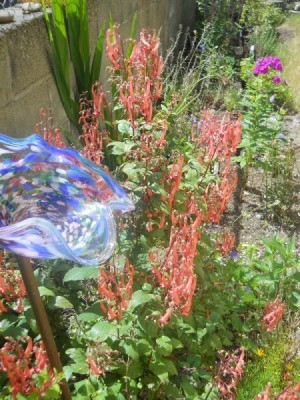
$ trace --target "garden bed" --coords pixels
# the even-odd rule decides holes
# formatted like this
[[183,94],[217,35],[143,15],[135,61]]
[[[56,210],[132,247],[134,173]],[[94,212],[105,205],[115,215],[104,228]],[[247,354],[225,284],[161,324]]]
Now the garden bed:
[[[0,381],[2,399],[47,398],[110,400],[189,400],[299,400],[299,314],[300,299],[299,276],[299,153],[298,116],[286,117],[293,104],[282,61],[274,55],[276,40],[275,27],[285,19],[281,11],[259,0],[236,3],[197,0],[199,12],[198,32],[180,31],[163,59],[160,49],[160,38],[155,30],[141,29],[139,39],[135,41],[136,19],[131,21],[130,38],[122,37],[119,25],[111,22],[108,29],[102,29],[92,56],[88,52],[88,22],[85,1],[52,0],[53,12],[46,20],[57,87],[65,110],[74,128],[69,132],[55,127],[51,113],[42,109],[35,136],[19,141],[1,137],[3,195],[1,232],[11,232],[0,242],[6,250],[0,258]],[[31,283],[37,281],[58,349],[54,362],[43,331],[40,339],[41,318],[36,306],[37,302],[21,264],[22,277],[8,250],[25,256],[43,259],[32,263],[27,259],[25,271],[32,270]],[[104,57],[107,65],[105,85],[97,81]],[[231,51],[238,45],[248,57],[238,60]],[[17,229],[16,216],[22,220],[22,233]],[[224,38],[225,29],[232,34]],[[61,372],[59,355],[64,367]]]

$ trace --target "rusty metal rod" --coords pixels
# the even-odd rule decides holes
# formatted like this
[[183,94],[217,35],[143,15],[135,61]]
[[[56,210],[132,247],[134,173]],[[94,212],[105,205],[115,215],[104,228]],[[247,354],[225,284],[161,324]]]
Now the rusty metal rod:
[[[25,286],[27,295],[29,299],[37,324],[40,333],[44,344],[51,367],[59,373],[63,371],[61,361],[47,316],[44,307],[42,299],[40,295],[30,259],[26,257],[15,254]],[[61,379],[60,383],[62,394],[62,400],[71,400],[71,396],[69,388],[65,379]]]

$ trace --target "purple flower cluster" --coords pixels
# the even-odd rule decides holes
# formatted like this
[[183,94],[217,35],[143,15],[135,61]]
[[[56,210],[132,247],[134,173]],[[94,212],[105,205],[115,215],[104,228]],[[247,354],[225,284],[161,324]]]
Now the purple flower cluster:
[[281,61],[278,57],[271,56],[273,57],[266,57],[258,60],[253,70],[254,74],[256,75],[267,74],[269,71],[269,69],[272,69],[276,71],[282,71],[283,69]]

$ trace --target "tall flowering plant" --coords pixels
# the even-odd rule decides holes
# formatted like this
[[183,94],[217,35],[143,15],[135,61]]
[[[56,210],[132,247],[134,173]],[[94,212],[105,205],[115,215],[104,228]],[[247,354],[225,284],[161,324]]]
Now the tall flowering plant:
[[[36,398],[40,398],[49,395],[53,398],[57,398],[60,396],[58,387],[55,391],[55,384],[57,387],[57,380],[49,363],[43,342],[33,342],[31,338],[27,337],[28,338],[12,339],[8,339],[4,344],[0,350],[0,372],[4,372],[8,378],[11,389],[11,395],[13,400],[17,400],[21,394],[28,396],[32,394],[36,394]],[[45,371],[45,377],[39,382],[37,376]],[[50,388],[54,388],[50,392]]]
[[273,56],[268,56],[270,57],[260,58],[254,63],[249,59],[244,59],[241,63],[241,77],[246,83],[247,89],[258,92],[264,96],[266,103],[271,103],[274,110],[279,110],[283,108],[292,108],[291,97],[288,86],[288,82],[283,77],[284,71],[284,67],[280,58]]

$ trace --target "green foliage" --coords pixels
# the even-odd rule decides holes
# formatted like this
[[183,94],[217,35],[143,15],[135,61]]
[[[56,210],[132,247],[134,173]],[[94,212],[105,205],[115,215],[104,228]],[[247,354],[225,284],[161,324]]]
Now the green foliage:
[[241,277],[258,298],[265,299],[274,299],[278,296],[283,299],[291,310],[296,310],[300,303],[300,290],[297,284],[300,270],[300,259],[295,247],[295,236],[290,241],[276,236],[270,239],[262,239],[263,247],[261,251],[261,256],[258,256],[258,249],[254,246],[249,246],[247,250],[247,266],[244,265]]
[[[52,0],[52,17],[50,17],[44,5],[44,15],[46,20],[52,55],[55,78],[61,99],[67,114],[74,126],[78,128],[79,108],[79,96],[85,92],[89,93],[93,83],[99,79],[102,57],[105,28],[103,25],[98,38],[97,43],[91,58],[89,50],[89,31],[87,13],[86,0]],[[75,88],[73,94],[71,80],[72,73],[69,72],[73,69],[75,78]]]
[[271,27],[274,28],[279,25],[284,21],[285,16],[280,9],[271,4],[266,4],[265,0],[244,0],[244,4],[239,22],[242,25],[247,29],[250,29],[257,26]]
[[286,325],[281,324],[276,333],[265,333],[259,338],[260,346],[248,359],[245,376],[238,388],[237,395],[237,400],[246,400],[254,398],[259,393],[263,392],[270,381],[272,384],[272,389],[271,394],[279,393],[284,389],[288,382],[297,382],[300,371],[299,348],[299,341],[295,338],[298,323],[296,321],[295,317],[290,317]]
[[262,58],[274,54],[277,42],[277,34],[275,30],[272,26],[258,26],[253,29],[250,35],[248,43],[249,46],[254,46],[255,52],[257,58]]
[[[99,306],[96,281],[90,278],[84,273],[80,281],[71,266],[64,271],[61,278],[65,283],[57,279],[55,268],[40,268],[43,282],[50,288],[48,292],[42,289],[45,300],[55,295],[55,304],[62,297],[67,298],[72,307],[56,325],[54,335],[68,329],[68,343],[59,343],[61,354],[65,354],[65,372],[70,385],[74,382],[72,397],[80,399],[87,395],[94,399],[107,398],[132,398],[172,399],[174,395],[181,397],[205,399],[204,387],[207,386],[207,394],[211,386],[212,377],[215,373],[213,366],[217,357],[217,351],[223,348],[243,345],[254,352],[258,346],[253,340],[260,331],[260,320],[265,302],[280,295],[289,307],[296,310],[299,305],[300,294],[297,285],[300,265],[294,242],[286,243],[283,239],[277,238],[265,241],[264,250],[258,254],[258,248],[251,247],[239,257],[235,259],[225,259],[215,250],[213,237],[206,236],[200,244],[196,270],[201,283],[195,297],[192,314],[186,317],[176,314],[172,316],[169,324],[164,326],[159,323],[158,316],[162,313],[163,297],[161,290],[137,280],[133,296],[128,308],[119,322],[106,320]],[[94,352],[105,375],[90,375],[87,360],[90,351]],[[272,364],[268,368],[274,375],[277,365]],[[208,398],[216,398],[215,388]],[[52,305],[45,301],[47,309]]]
[[[209,27],[210,35],[210,45],[216,46],[217,45],[227,49],[230,45],[234,45],[237,40],[239,27],[236,23],[236,15],[240,15],[242,8],[243,2],[233,2],[229,0],[196,0],[199,17],[199,23],[198,24],[200,33],[205,26]],[[228,33],[224,36],[224,32]]]
[[241,105],[243,132],[243,137],[240,146],[242,154],[235,159],[240,163],[241,168],[245,168],[244,174],[243,189],[245,186],[248,178],[249,168],[253,166],[261,167],[267,171],[270,170],[270,165],[271,159],[266,156],[270,148],[270,142],[277,149],[281,141],[280,135],[283,131],[283,117],[286,113],[285,106],[290,100],[290,95],[289,88],[283,84],[275,85],[272,78],[276,75],[276,71],[271,71],[267,74],[263,74],[255,76],[253,72],[254,64],[251,59],[244,59],[241,63],[241,78],[246,84],[246,88]]

